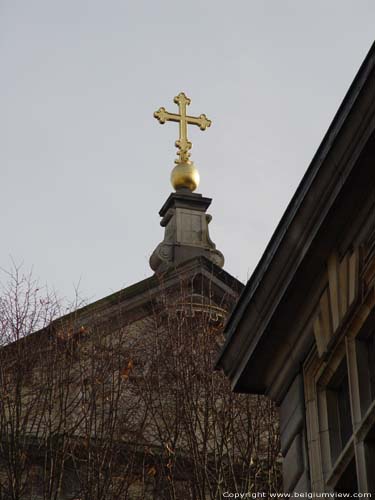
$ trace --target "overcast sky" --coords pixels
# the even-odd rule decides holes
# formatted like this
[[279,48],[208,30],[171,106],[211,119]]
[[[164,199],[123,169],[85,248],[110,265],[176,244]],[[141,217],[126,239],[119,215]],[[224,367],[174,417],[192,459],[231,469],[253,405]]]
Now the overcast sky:
[[0,166],[1,176],[0,219],[1,232],[0,267],[10,268],[11,256],[63,296],[71,298],[78,283],[81,295],[89,299],[99,298],[151,275],[148,258],[163,236],[158,211],[172,190],[169,179],[175,156],[176,123],[161,126],[152,116],[161,105],[174,112],[173,97],[182,90],[192,99],[189,114],[206,113],[213,123],[204,133],[197,128],[189,133],[193,142],[192,158],[202,174],[199,192],[212,198],[210,235],[226,258],[225,269],[244,282],[250,276],[369,48],[375,36],[375,0],[188,0],[101,0],[0,0],[0,47],[1,67],[0,90]]

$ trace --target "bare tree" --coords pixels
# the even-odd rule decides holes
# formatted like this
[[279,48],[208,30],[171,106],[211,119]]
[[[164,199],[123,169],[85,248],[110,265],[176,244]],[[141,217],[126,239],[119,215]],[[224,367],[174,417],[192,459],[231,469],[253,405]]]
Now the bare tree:
[[[15,500],[23,498],[32,498],[38,493],[44,498],[57,499],[61,489],[66,451],[66,439],[72,429],[67,429],[67,415],[75,409],[70,406],[68,395],[70,389],[69,372],[71,365],[60,344],[49,328],[53,319],[62,313],[60,304],[54,295],[39,287],[33,280],[31,275],[24,275],[20,267],[14,266],[12,272],[8,274],[8,282],[3,286],[0,301],[0,493],[0,497]],[[44,335],[36,336],[31,333],[42,329]]]
[[[279,442],[276,413],[273,404],[264,397],[233,394],[223,373],[213,371],[214,363],[223,340],[223,328],[230,304],[224,300],[219,306],[203,293],[196,293],[188,282],[182,281],[178,292],[165,293],[144,327],[150,334],[143,337],[147,345],[139,346],[140,352],[137,357],[142,368],[134,376],[134,382],[148,412],[147,437],[154,462],[147,473],[153,477],[155,498],[200,500],[221,498],[224,491],[269,492],[277,491],[280,486],[279,455]],[[159,445],[158,452],[153,451],[152,445]]]
[[267,399],[233,394],[223,373],[213,371],[214,362],[223,339],[223,324],[234,301],[224,296],[214,299],[209,286],[198,287],[182,276],[179,286],[171,289],[160,280],[158,298],[149,302],[147,314],[135,320],[115,308],[110,319],[89,308],[73,311],[62,317],[62,306],[53,295],[42,294],[30,276],[24,276],[16,267],[2,293],[0,309],[0,499],[21,500],[25,499],[134,500],[156,499],[171,500],[204,500],[221,498],[224,491],[272,492],[278,490],[280,478],[278,462],[279,440],[274,406]]

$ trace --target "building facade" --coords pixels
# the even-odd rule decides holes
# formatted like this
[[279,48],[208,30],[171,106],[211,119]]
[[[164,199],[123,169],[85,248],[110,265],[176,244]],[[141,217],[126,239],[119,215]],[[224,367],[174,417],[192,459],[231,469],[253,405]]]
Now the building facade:
[[230,378],[233,390],[244,393],[267,394],[279,407],[284,490],[291,493],[321,492],[375,493],[375,293],[375,44],[364,61],[253,275],[247,284],[226,326],[227,339],[217,364]]

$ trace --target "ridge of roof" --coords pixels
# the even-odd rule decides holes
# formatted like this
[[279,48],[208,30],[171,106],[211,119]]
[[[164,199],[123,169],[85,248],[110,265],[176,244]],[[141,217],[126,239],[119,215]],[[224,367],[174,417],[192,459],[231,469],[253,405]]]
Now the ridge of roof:
[[[97,313],[101,313],[115,306],[137,297],[145,296],[141,303],[149,301],[151,297],[152,291],[162,284],[169,286],[173,286],[177,277],[182,273],[187,274],[193,273],[200,270],[206,271],[205,275],[212,274],[235,292],[240,292],[244,286],[239,280],[204,256],[198,256],[190,259],[172,269],[160,274],[154,274],[149,277],[128,286],[66,314],[55,319],[49,324],[39,330],[34,331],[14,342],[2,347],[7,347],[18,342],[24,342],[39,335],[43,332],[53,331],[55,327],[66,323],[71,320],[79,320],[84,322],[91,314]],[[151,294],[146,296],[147,291]],[[134,306],[132,307],[137,307],[139,303]]]
[[204,268],[226,283],[241,289],[245,286],[242,283],[226,271],[215,264],[204,256],[198,256],[190,259],[172,269],[162,273],[155,273],[151,276],[121,289],[84,306],[72,312],[58,318],[55,321],[59,322],[67,320],[71,315],[83,315],[92,311],[100,309],[105,309],[117,304],[121,301],[129,300],[145,292],[150,291],[162,283],[166,283],[173,280],[174,277],[183,272],[187,273],[200,268]]

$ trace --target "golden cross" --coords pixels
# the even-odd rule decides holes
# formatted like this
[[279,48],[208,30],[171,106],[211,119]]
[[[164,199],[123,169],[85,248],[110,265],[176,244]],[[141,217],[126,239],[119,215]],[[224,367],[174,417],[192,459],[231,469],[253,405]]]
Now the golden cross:
[[192,147],[192,143],[188,140],[187,131],[187,125],[190,124],[199,126],[202,131],[211,126],[211,120],[208,119],[205,114],[202,114],[198,117],[188,116],[186,113],[186,106],[190,104],[191,100],[182,92],[175,97],[174,96],[174,101],[179,107],[179,114],[171,113],[167,112],[165,108],[162,107],[154,113],[154,117],[163,125],[167,121],[179,122],[179,139],[175,142],[175,146],[180,150],[177,153],[180,158],[174,161],[177,163],[184,163],[188,162],[190,155],[189,151]]

